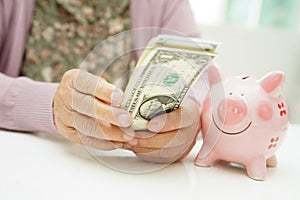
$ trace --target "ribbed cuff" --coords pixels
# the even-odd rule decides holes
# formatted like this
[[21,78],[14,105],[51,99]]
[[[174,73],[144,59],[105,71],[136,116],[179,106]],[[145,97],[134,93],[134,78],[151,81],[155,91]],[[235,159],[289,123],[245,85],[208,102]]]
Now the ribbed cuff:
[[10,86],[7,90],[7,96],[10,100],[10,113],[7,113],[13,121],[13,129],[15,130],[33,132],[46,132],[55,134],[59,134],[54,124],[53,119],[53,110],[52,106],[55,93],[57,89],[58,84],[52,83],[36,82],[31,80],[27,78],[17,78]]

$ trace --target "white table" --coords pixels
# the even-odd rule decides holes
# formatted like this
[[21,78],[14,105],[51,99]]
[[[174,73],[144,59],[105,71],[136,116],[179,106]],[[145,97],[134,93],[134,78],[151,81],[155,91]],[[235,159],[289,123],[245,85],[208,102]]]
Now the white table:
[[[244,170],[220,164],[210,168],[197,167],[193,165],[193,160],[200,147],[199,141],[188,157],[181,162],[173,164],[160,170],[149,173],[134,174],[117,171],[105,166],[92,157],[84,147],[71,143],[59,137],[42,134],[28,134],[4,131],[0,131],[0,200],[20,199],[24,200],[47,199],[51,200],[62,199],[80,200],[99,199],[138,199],[142,200],[149,199],[229,199],[300,199],[300,125],[291,125],[288,132],[288,136],[284,144],[278,153],[279,164],[277,168],[269,168],[267,180],[263,182],[255,181],[247,177]],[[127,169],[134,166],[126,164],[124,157],[116,158],[116,153],[111,153],[110,156],[102,155],[106,162],[123,169]],[[136,163],[137,168],[132,170],[146,170],[153,169],[153,165],[131,158],[131,163]]]

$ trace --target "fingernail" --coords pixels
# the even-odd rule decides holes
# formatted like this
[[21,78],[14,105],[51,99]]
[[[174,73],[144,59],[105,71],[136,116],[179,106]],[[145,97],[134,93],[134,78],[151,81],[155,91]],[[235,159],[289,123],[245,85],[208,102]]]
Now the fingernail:
[[120,114],[117,118],[118,121],[120,126],[127,127],[129,127],[131,125],[131,121],[132,121],[130,116],[127,114]]
[[159,132],[163,127],[163,123],[160,121],[156,121],[158,120],[154,121],[151,121],[149,127],[148,127],[150,131],[155,132]]
[[123,94],[122,89],[121,91],[118,87],[111,95],[111,101],[112,105],[117,106],[121,105],[122,100],[123,98]]

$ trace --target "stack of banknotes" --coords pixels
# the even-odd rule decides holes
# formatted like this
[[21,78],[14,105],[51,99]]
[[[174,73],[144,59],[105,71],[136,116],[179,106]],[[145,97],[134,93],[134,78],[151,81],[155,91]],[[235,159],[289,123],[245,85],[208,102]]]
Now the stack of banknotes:
[[193,85],[205,70],[217,54],[215,50],[221,43],[186,37],[170,35],[158,35],[149,42],[138,62],[130,79],[126,87],[125,92],[124,99],[121,106],[132,114],[133,122],[132,129],[137,130],[146,130],[148,121],[157,116],[178,109],[180,105]]

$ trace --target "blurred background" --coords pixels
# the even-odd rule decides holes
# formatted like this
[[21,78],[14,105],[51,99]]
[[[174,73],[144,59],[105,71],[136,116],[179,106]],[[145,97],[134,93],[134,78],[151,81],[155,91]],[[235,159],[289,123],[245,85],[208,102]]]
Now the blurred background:
[[289,104],[290,108],[291,123],[300,123],[300,79],[297,77],[300,76],[300,0],[195,0],[189,0],[201,34],[203,38],[222,42],[216,62],[228,75],[250,75],[258,78],[273,70],[280,70],[284,72],[286,76],[284,88],[284,93]]

